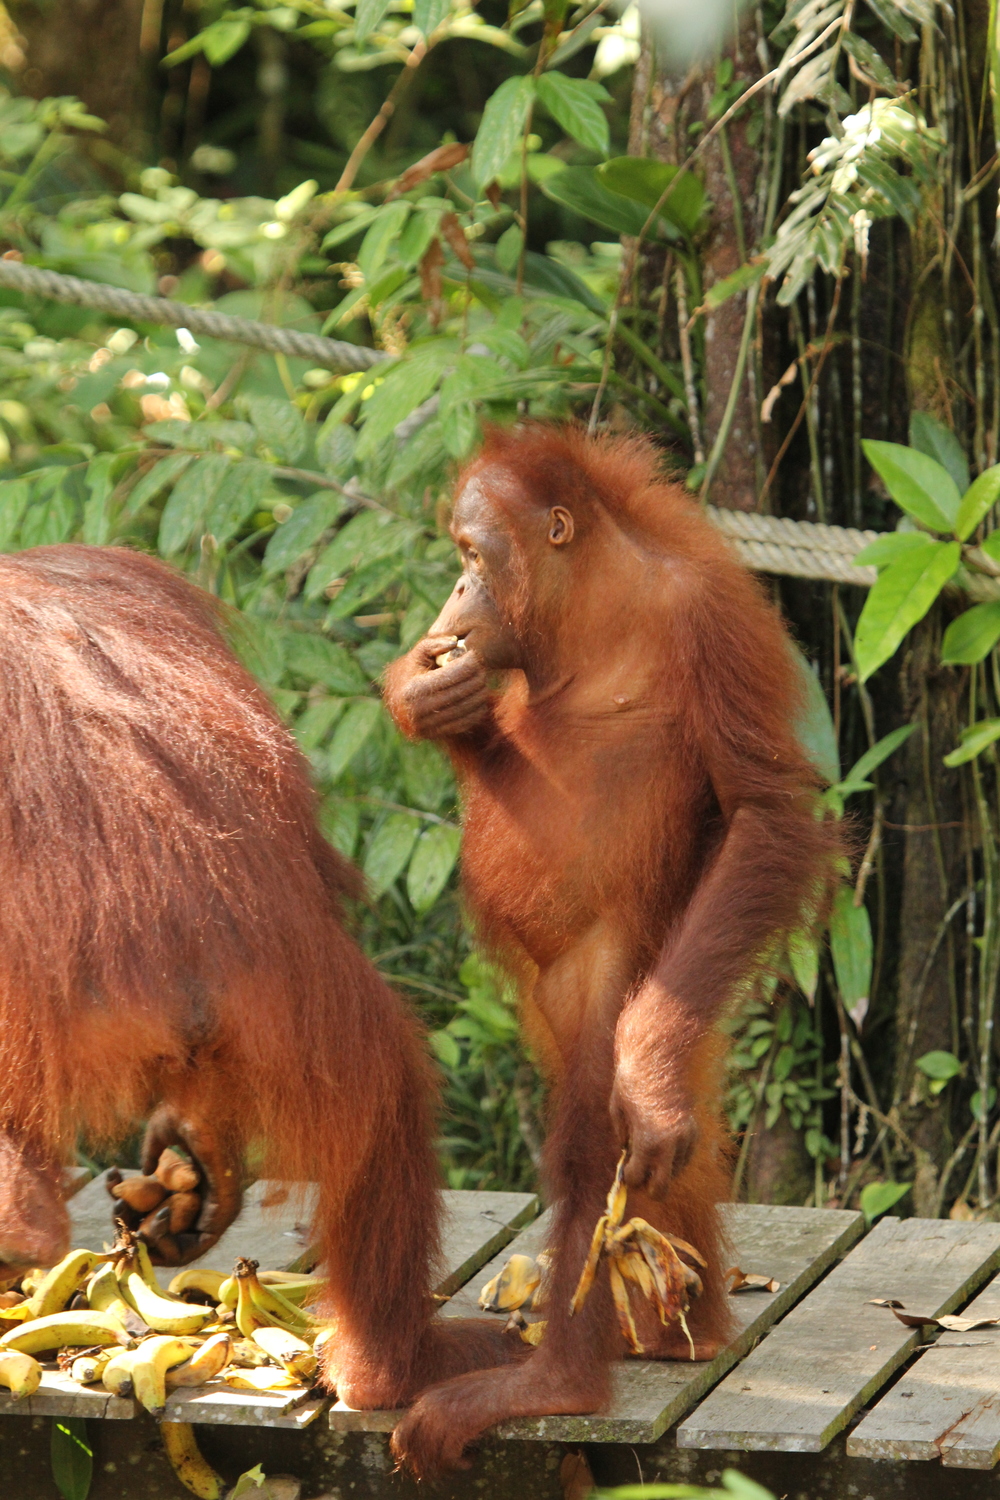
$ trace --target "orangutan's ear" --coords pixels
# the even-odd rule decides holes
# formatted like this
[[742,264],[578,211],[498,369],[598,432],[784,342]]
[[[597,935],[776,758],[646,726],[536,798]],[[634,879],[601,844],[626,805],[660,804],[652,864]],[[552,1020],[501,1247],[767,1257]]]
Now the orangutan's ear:
[[572,541],[575,529],[572,514],[559,505],[550,510],[550,528],[548,534],[548,541],[555,546],[565,545]]

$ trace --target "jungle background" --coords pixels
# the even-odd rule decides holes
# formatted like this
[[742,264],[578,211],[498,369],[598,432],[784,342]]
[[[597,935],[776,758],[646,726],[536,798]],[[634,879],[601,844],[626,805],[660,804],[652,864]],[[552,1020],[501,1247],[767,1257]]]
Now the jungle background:
[[996,0],[766,0],[731,13],[708,61],[692,62],[671,46],[670,24],[598,0],[322,0],[11,0],[0,8],[0,252],[49,268],[375,346],[391,359],[359,376],[0,291],[0,549],[71,540],[150,548],[232,605],[234,640],[311,758],[328,837],[366,871],[371,899],[354,914],[367,951],[424,1015],[446,1082],[441,1154],[450,1186],[523,1188],[535,1183],[545,1110],[505,987],[474,953],[458,899],[459,813],[449,766],[434,746],[404,744],[379,703],[378,676],[431,622],[457,571],[447,531],[449,483],[484,421],[553,416],[651,433],[676,480],[715,505],[879,530],[877,589],[768,578],[800,646],[811,706],[801,732],[827,784],[826,815],[849,817],[855,849],[822,941],[796,940],[734,1010],[728,1107],[737,1142],[737,1192],[752,1199],[971,1217],[998,1212],[997,1056],[1000,678],[997,534],[1000,331],[997,308],[998,30]]

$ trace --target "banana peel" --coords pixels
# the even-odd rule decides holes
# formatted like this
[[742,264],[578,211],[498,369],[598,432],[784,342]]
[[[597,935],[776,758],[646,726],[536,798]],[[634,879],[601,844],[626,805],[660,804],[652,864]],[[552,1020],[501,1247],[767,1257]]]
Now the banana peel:
[[166,1455],[178,1479],[184,1487],[201,1500],[221,1500],[224,1490],[224,1483],[221,1477],[207,1462],[198,1448],[192,1424],[184,1423],[163,1422],[160,1426],[160,1435]]
[[198,1386],[217,1377],[231,1361],[233,1350],[233,1341],[227,1332],[206,1339],[195,1351],[187,1361],[167,1370],[165,1380],[166,1391],[182,1387]]
[[502,1269],[481,1291],[478,1299],[480,1308],[489,1312],[512,1311],[528,1304],[541,1284],[542,1274],[535,1258],[527,1255],[515,1254],[510,1257]]
[[630,1351],[638,1355],[646,1352],[638,1336],[631,1309],[629,1283],[653,1304],[662,1324],[679,1323],[688,1341],[691,1359],[695,1360],[695,1347],[685,1318],[692,1298],[701,1294],[702,1282],[696,1271],[681,1258],[681,1251],[704,1269],[707,1263],[694,1247],[677,1237],[664,1234],[639,1216],[624,1222],[628,1193],[623,1177],[627,1153],[623,1151],[607,1201],[606,1210],[595,1227],[588,1256],[570,1304],[571,1317],[583,1307],[594,1281],[602,1258],[609,1261],[609,1281],[621,1332]]
[[0,1353],[10,1350],[31,1354],[46,1350],[75,1345],[86,1348],[114,1344],[126,1346],[133,1342],[124,1328],[111,1314],[87,1310],[61,1312],[28,1322],[4,1334],[0,1341]]

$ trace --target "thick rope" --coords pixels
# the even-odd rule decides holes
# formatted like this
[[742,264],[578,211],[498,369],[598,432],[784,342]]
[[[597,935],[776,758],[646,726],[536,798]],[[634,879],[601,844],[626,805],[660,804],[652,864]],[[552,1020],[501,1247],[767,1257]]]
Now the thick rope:
[[[0,258],[0,284],[24,293],[97,309],[116,317],[186,328],[189,332],[305,359],[340,371],[364,371],[389,357],[381,351],[292,329],[236,317],[165,298],[157,298]],[[742,561],[754,571],[869,587],[877,580],[876,568],[854,565],[854,557],[881,533],[784,519],[708,506],[707,515],[732,542]],[[968,593],[977,601],[1000,599],[1000,579],[968,570],[963,581]],[[404,443],[437,409],[437,395],[422,404],[396,428],[396,439]],[[483,348],[470,345],[470,352],[489,352]],[[989,573],[989,560],[978,558]]]
[[168,299],[149,296],[0,258],[0,284],[25,293],[97,309],[116,317],[186,328],[193,334],[217,338],[290,356],[308,359],[318,365],[344,371],[362,371],[387,358],[383,352],[305,332],[233,316]]

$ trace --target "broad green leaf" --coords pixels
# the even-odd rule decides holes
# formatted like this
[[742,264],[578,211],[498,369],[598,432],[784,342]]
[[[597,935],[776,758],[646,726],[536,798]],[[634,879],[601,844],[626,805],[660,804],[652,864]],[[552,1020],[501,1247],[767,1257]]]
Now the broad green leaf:
[[1000,738],[1000,717],[981,721],[963,731],[960,746],[943,758],[943,763],[949,767],[954,767],[972,760]]
[[881,56],[872,45],[852,30],[845,30],[843,34],[843,47],[868,74],[880,88],[886,89],[893,95],[896,91],[896,80]]
[[[912,1183],[875,1182],[866,1184],[859,1196],[859,1205],[869,1227],[879,1217],[888,1211],[910,1191]],[[889,0],[885,0],[888,9]]]
[[504,232],[497,241],[495,247],[495,252],[497,263],[502,270],[508,274],[513,274],[520,258],[524,242],[523,232],[519,225],[513,223]]
[[892,532],[879,537],[856,554],[853,560],[853,565],[884,567],[891,565],[909,554],[927,546],[935,546],[934,539],[925,531],[909,531],[907,532]]
[[9,479],[0,481],[0,552],[13,551],[19,527],[31,497],[31,482],[23,479]]
[[263,568],[266,575],[285,571],[318,542],[324,531],[334,524],[347,502],[344,498],[330,491],[319,491],[300,504],[289,519],[278,526],[269,541],[263,557]]
[[441,415],[441,432],[444,445],[449,454],[457,460],[462,460],[469,456],[479,436],[479,425],[473,405],[470,401],[458,401],[452,403]]
[[396,200],[383,207],[367,231],[357,256],[357,263],[367,283],[371,283],[385,262],[392,242],[397,239],[410,214],[411,206],[407,200]]
[[364,858],[363,869],[371,894],[376,898],[384,893],[406,867],[419,834],[421,825],[419,818],[405,813],[394,813],[389,815],[372,837]]
[[961,498],[954,479],[940,463],[915,449],[892,443],[864,439],[862,446],[867,459],[882,479],[892,497],[903,510],[933,531],[950,534],[956,522]]
[[336,594],[330,603],[327,620],[344,619],[358,612],[367,603],[379,597],[399,579],[400,573],[405,566],[405,560],[397,558],[388,558],[354,570],[346,583]]
[[931,1079],[946,1081],[962,1073],[962,1066],[959,1060],[950,1051],[936,1050],[927,1053],[916,1060],[915,1067]]
[[237,405],[253,425],[261,441],[275,453],[279,463],[294,465],[302,457],[307,439],[305,424],[301,413],[291,401],[269,396],[247,396],[238,399]]
[[417,534],[417,526],[382,511],[364,510],[349,520],[322,553],[310,572],[306,587],[306,599],[317,599],[330,584],[356,567],[373,563],[403,550]]
[[954,432],[929,413],[914,411],[910,416],[908,437],[910,446],[934,459],[946,469],[953,479],[960,494],[964,495],[970,483],[968,460]]
[[284,637],[284,658],[287,668],[297,676],[311,683],[321,683],[336,693],[348,695],[364,692],[367,685],[364,675],[345,647],[322,636],[289,630]]
[[[62,543],[70,539],[77,525],[78,509],[76,500],[69,490],[66,470],[54,469],[49,471],[55,478],[45,487],[48,492],[33,501],[22,520],[20,538],[21,546],[25,548]],[[43,485],[44,479],[36,482],[36,496]]]
[[461,1058],[461,1052],[458,1043],[451,1034],[443,1030],[429,1032],[428,1042],[438,1061],[446,1068],[454,1070],[460,1066]]
[[808,759],[827,783],[839,783],[841,771],[836,734],[831,713],[820,681],[801,652],[792,645],[792,649],[799,673],[803,698],[803,706],[795,726],[796,736]]
[[302,750],[307,753],[318,749],[327,737],[346,707],[343,699],[336,697],[326,697],[311,702],[298,718],[293,726],[295,736]]
[[766,259],[748,262],[729,275],[712,285],[706,292],[703,298],[703,306],[710,311],[714,311],[732,296],[744,292],[763,278],[768,268]]
[[488,99],[476,137],[470,163],[474,183],[478,189],[484,188],[496,178],[519,143],[531,110],[534,98],[534,79],[529,75],[507,78]]
[[316,454],[325,474],[341,482],[346,481],[354,471],[354,458],[357,441],[357,431],[347,423],[327,419],[316,438]]
[[84,517],[82,535],[83,542],[89,545],[105,545],[110,538],[111,526],[110,499],[115,486],[115,471],[121,467],[121,457],[115,453],[100,453],[91,460],[87,467],[85,481],[89,494],[84,504]]
[[366,40],[369,35],[377,29],[383,20],[389,8],[389,0],[358,0],[355,13],[355,41],[360,42]]
[[541,189],[546,197],[569,208],[590,221],[618,235],[636,236],[640,234],[648,216],[647,212],[627,198],[606,188],[593,167],[569,167],[542,182]]
[[86,1500],[90,1490],[93,1466],[93,1454],[88,1434],[86,1418],[52,1417],[50,1452],[52,1477],[56,1487],[65,1500]]
[[269,621],[243,613],[234,616],[233,625],[230,631],[231,643],[237,655],[250,672],[272,692],[276,691],[284,673],[284,648],[286,632],[282,632]]
[[811,1005],[814,1001],[818,980],[819,954],[817,941],[810,935],[800,929],[789,936],[787,947],[789,961],[797,984]]
[[981,544],[981,551],[987,555],[992,561],[1000,565],[1000,528],[989,534]]
[[146,425],[143,430],[146,437],[160,443],[194,452],[207,452],[222,448],[234,448],[247,452],[258,439],[254,427],[246,422],[225,420],[190,422],[177,419],[168,419]]
[[361,211],[337,225],[327,233],[322,242],[322,250],[329,250],[349,240],[369,226],[376,218],[380,211],[379,207],[367,206]]
[[609,93],[599,84],[588,80],[570,77],[560,72],[550,71],[541,74],[536,85],[538,99],[567,134],[584,146],[603,157],[607,156],[610,145],[610,131],[607,117],[600,105],[612,102]]
[[[617,157],[598,168],[599,178],[608,189],[646,206],[647,210],[657,205],[664,193],[678,175],[677,166],[641,157]],[[702,214],[705,203],[705,189],[699,178],[687,171],[663,200],[658,212],[688,234],[693,232]]]
[[870,922],[865,905],[855,906],[853,889],[846,885],[839,888],[835,897],[830,919],[830,942],[835,974],[842,1001],[849,1012],[854,1013],[861,1003],[867,1003],[870,993],[873,948]]
[[360,829],[360,809],[357,804],[343,799],[328,797],[321,806],[319,818],[320,829],[327,841],[347,859],[353,859]]
[[1000,498],[1000,465],[995,465],[977,477],[962,497],[955,523],[955,533],[963,542],[968,538]]
[[389,372],[362,409],[364,425],[357,443],[356,456],[359,462],[369,458],[386,442],[392,440],[396,426],[433,393],[438,383],[449,352],[446,344],[443,349],[432,347],[403,361]]
[[235,19],[221,19],[208,26],[201,34],[201,38],[204,54],[213,67],[220,67],[232,57],[244,44],[249,37],[251,28],[248,21]]
[[884,662],[892,656],[909,630],[926,614],[944,586],[954,574],[960,561],[961,548],[958,542],[936,544],[911,553],[885,570],[870,591],[859,620],[855,640],[855,649],[861,680],[865,680]]
[[951,664],[973,664],[983,661],[1000,639],[1000,600],[972,606],[951,622],[944,635],[941,654],[943,662]]
[[454,797],[454,782],[450,766],[439,748],[427,740],[415,743],[403,742],[400,749],[404,784],[407,804],[432,812],[437,811],[445,799]]
[[441,199],[441,211],[429,211],[419,212],[411,215],[399,236],[397,247],[397,257],[405,267],[413,267],[419,264],[439,228],[442,212],[448,207],[446,200]]
[[461,831],[457,828],[433,824],[424,830],[415,846],[407,874],[407,894],[415,910],[421,913],[431,908],[446,884],[457,859],[461,843]]
[[903,42],[911,43],[918,41],[918,34],[909,23],[902,7],[897,0],[867,0],[868,6],[888,30],[898,36]]
[[415,0],[413,11],[413,23],[426,39],[432,33],[450,13],[451,5],[450,0]]
[[192,457],[188,454],[175,454],[164,458],[155,464],[140,477],[130,491],[123,510],[123,516],[130,518],[139,514],[146,504],[156,499],[163,489],[176,481],[192,462]]
[[231,465],[231,460],[223,455],[215,454],[200,458],[187,468],[175,485],[162,513],[158,538],[158,549],[162,557],[171,557],[185,548],[196,534],[204,529],[204,520],[215,493]]
[[271,467],[258,460],[251,459],[233,462],[217,488],[208,509],[205,522],[206,532],[214,537],[218,545],[223,545],[236,536],[243,526],[262,505],[271,483]]
[[844,782],[853,783],[865,781],[872,772],[895,752],[913,734],[917,724],[909,724],[901,727],[885,736],[860,757],[847,774]]
[[363,746],[378,724],[382,713],[380,701],[373,698],[363,698],[350,705],[339,722],[330,747],[328,759],[328,774],[334,782],[347,767],[352,759]]

